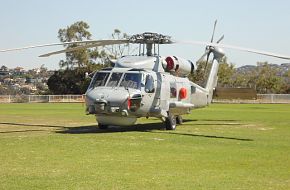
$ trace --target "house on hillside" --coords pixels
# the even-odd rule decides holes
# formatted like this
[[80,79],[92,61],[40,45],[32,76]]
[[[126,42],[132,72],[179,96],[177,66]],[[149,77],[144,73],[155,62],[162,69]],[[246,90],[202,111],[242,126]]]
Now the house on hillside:
[[22,75],[26,73],[27,72],[23,69],[25,68],[19,67],[15,67],[17,68],[12,69],[13,75]]

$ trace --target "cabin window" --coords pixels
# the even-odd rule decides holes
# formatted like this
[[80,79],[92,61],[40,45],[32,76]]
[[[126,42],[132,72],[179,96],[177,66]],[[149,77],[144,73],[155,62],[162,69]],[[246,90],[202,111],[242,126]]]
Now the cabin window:
[[120,85],[121,86],[123,86],[127,88],[140,89],[141,85],[141,74],[139,73],[125,73],[122,81]]
[[195,86],[191,86],[191,94],[194,94],[196,91],[196,87]]
[[151,75],[147,75],[146,77],[145,88],[145,92],[150,93],[154,93],[155,91],[154,79],[153,78]]
[[123,73],[112,73],[112,75],[111,75],[109,80],[107,86],[112,87],[116,87],[118,84],[121,78]]
[[176,98],[177,97],[177,93],[176,88],[172,87],[171,89],[170,87],[170,98]]
[[97,87],[100,86],[105,86],[107,80],[110,73],[106,72],[97,72],[94,77],[91,84],[91,88]]
[[176,98],[177,96],[177,88],[176,83],[170,83],[170,98]]

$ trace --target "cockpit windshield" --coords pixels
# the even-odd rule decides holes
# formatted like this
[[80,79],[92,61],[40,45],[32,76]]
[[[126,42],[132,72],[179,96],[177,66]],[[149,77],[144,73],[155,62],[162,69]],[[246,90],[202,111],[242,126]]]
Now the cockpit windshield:
[[140,89],[141,85],[141,74],[139,73],[125,73],[122,81],[120,85],[121,86],[125,86],[123,87],[129,88]]
[[110,73],[106,72],[100,72],[96,73],[96,74],[91,85],[92,88],[100,86],[105,86],[107,80]]
[[[141,88],[141,73],[129,73],[113,72],[110,76],[110,73],[108,72],[98,72],[94,77],[90,87],[93,88],[102,86],[113,87],[117,87],[119,84],[120,82],[120,87],[130,88],[139,89]],[[121,83],[120,81],[121,79]]]
[[107,86],[112,87],[116,87],[118,84],[121,78],[123,73],[112,73],[112,74],[107,85]]

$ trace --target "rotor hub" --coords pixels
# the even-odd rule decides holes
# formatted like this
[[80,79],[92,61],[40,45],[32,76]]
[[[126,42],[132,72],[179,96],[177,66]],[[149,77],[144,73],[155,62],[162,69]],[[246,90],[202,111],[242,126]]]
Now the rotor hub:
[[129,39],[130,44],[131,43],[148,44],[169,44],[173,43],[170,36],[168,36],[156,33],[146,32],[145,33],[132,35]]

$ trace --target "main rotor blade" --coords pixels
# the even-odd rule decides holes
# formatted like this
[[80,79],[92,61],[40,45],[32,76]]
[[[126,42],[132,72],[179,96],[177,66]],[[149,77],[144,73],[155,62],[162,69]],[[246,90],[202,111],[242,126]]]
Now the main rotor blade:
[[83,45],[72,48],[64,49],[65,50],[56,51],[41,55],[38,57],[49,57],[49,56],[63,53],[75,51],[81,49],[91,48],[94,47],[110,45],[121,44],[127,43],[130,41],[125,39],[126,40],[99,40],[96,42],[91,44]]
[[231,45],[221,44],[217,44],[217,47],[232,49],[236,50],[249,52],[262,55],[274,57],[282,59],[290,60],[290,56],[286,55],[279,54],[265,51],[253,49],[241,47]]
[[174,41],[177,43],[193,44],[196,45],[203,45],[207,46],[218,47],[222,48],[231,49],[253,53],[267,56],[274,57],[282,59],[290,60],[290,56],[286,55],[279,54],[265,51],[253,49],[241,47],[231,45],[223,44],[211,43],[199,41]]
[[52,52],[45,54],[40,55],[39,57],[48,57],[52,55],[59,54],[63,53],[70,52],[82,49],[90,48],[95,47],[98,45],[96,44],[91,44],[89,45],[84,45],[83,47],[83,45],[72,48],[65,49],[57,51]]
[[72,42],[54,43],[46,44],[36,45],[28,46],[17,48],[6,49],[0,50],[0,52],[4,52],[15,51],[28,49],[39,48],[53,46],[67,45],[74,44],[82,44],[93,43],[104,44],[99,46],[109,45],[125,43],[127,43],[130,41],[126,39],[127,40],[94,40],[76,41]]
[[0,52],[5,52],[12,51],[23,50],[27,49],[38,48],[52,46],[66,45],[70,44],[74,44],[79,43],[77,44],[86,43],[93,43],[99,41],[97,40],[88,40],[84,41],[80,41],[68,42],[58,43],[44,44],[38,45],[28,46],[17,48],[6,49],[0,50]]
[[212,44],[214,37],[215,32],[217,21],[218,20],[215,20],[213,31],[211,39],[210,43],[211,42]]

